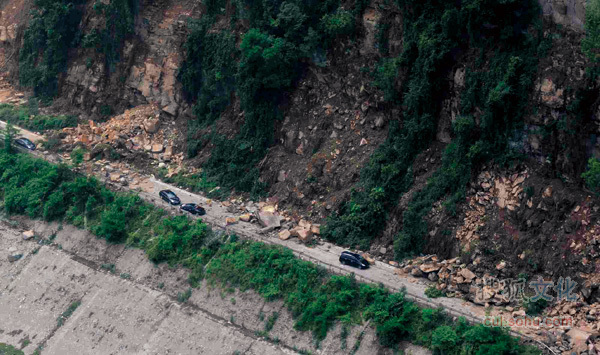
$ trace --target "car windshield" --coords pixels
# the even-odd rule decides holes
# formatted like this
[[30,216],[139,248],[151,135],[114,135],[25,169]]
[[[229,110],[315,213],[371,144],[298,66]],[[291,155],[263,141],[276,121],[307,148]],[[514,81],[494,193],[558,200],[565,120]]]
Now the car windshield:
[[172,192],[170,191],[165,191],[166,196],[170,197],[168,198],[173,198],[177,196]]

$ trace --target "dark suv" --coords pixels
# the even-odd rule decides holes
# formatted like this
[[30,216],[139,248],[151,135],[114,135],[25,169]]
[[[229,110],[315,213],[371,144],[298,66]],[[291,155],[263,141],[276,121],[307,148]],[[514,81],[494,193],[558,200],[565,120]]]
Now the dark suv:
[[21,138],[15,139],[14,142],[17,145],[26,149],[31,150],[35,150],[36,148],[35,144],[30,141],[29,139],[22,137]]
[[178,198],[176,194],[169,190],[163,190],[159,192],[159,195],[163,200],[172,205],[179,205],[181,202],[179,198]]
[[367,260],[358,254],[347,251],[344,251],[340,256],[339,260],[341,264],[356,267],[360,269],[365,269],[369,268],[369,264]]
[[188,203],[180,206],[180,210],[186,211],[194,215],[198,215],[201,216],[206,214],[206,212],[204,208],[194,203]]

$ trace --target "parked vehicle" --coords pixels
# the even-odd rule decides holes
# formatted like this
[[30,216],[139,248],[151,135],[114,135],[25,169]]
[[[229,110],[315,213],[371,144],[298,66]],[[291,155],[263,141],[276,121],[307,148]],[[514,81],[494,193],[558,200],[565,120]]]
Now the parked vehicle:
[[347,251],[344,251],[340,256],[339,260],[341,264],[346,265],[352,266],[361,269],[366,269],[370,266],[368,261],[364,258],[358,254]]
[[180,206],[180,209],[184,211],[188,212],[194,215],[201,215],[199,216],[206,214],[206,212],[204,208],[194,203],[188,203]]
[[172,205],[179,205],[181,202],[177,195],[170,190],[163,190],[159,192],[159,196],[166,202]]
[[22,137],[14,140],[14,143],[18,146],[22,147],[29,150],[35,150],[36,148],[35,144],[28,139],[23,137]]

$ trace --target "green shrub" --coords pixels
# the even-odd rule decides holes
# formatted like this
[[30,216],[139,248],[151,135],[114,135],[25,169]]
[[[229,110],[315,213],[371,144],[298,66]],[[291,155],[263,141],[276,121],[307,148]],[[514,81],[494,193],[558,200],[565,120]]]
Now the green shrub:
[[457,344],[460,340],[455,332],[452,327],[448,326],[440,326],[433,331],[432,336],[432,350],[441,352],[442,353],[449,353],[454,349],[455,349]]
[[106,63],[109,68],[114,71],[115,66],[120,60],[122,47],[125,39],[134,34],[134,24],[135,16],[138,10],[138,0],[112,0],[107,4],[97,0],[93,7],[97,14],[101,14],[104,19],[104,27],[98,30],[94,29],[90,33],[85,35],[82,45],[89,48],[94,47],[100,52],[104,54]]
[[78,166],[83,162],[85,151],[86,153],[85,149],[81,148],[82,147],[77,147],[71,152],[70,156],[74,166]]
[[384,92],[384,100],[390,102],[395,102],[399,99],[398,90],[398,83],[399,79],[398,76],[400,68],[400,63],[399,58],[383,58],[375,72],[374,79],[374,85]]
[[353,14],[349,11],[339,8],[335,13],[329,14],[325,14],[321,20],[321,25],[324,31],[330,38],[334,38],[340,36],[346,36],[352,34],[354,30],[355,23]]
[[211,236],[211,232],[207,225],[198,223],[193,224],[189,224],[189,219],[184,216],[178,216],[174,217],[168,217],[162,220],[160,224],[154,229],[158,236],[154,238],[146,244],[147,248],[147,253],[150,259],[155,262],[162,262],[167,261],[173,263],[182,260],[186,257],[192,255],[194,251],[200,251],[205,244],[206,240]]
[[267,320],[267,321],[265,324],[265,330],[266,332],[270,332],[273,328],[275,323],[277,320],[279,316],[278,312],[274,312]]
[[581,43],[583,52],[588,58],[594,67],[595,69],[600,61],[600,0],[588,0],[585,13],[585,23],[584,25],[586,34]]
[[[200,125],[210,124],[217,120],[230,101],[230,97],[235,87],[235,76],[237,51],[234,36],[229,32],[225,30],[216,33],[208,32],[213,19],[209,17],[204,17],[198,21],[190,21],[188,25],[190,32],[184,45],[184,49],[186,53],[186,58],[181,67],[178,74],[178,80],[182,83],[184,94],[189,101],[196,101],[193,111]],[[197,155],[197,150],[192,150],[189,155],[193,156]]]
[[541,298],[535,301],[531,301],[530,299],[526,299],[523,303],[523,305],[525,309],[526,314],[530,315],[531,316],[535,316],[540,314],[544,311],[543,310],[547,308],[549,304],[547,300]]
[[[250,28],[242,37],[239,52],[235,48],[236,38],[228,31],[209,31],[225,3],[218,1],[204,1],[208,14],[200,21],[190,23],[190,34],[185,44],[186,56],[178,76],[188,99],[196,102],[193,111],[197,118],[188,131],[188,156],[195,156],[202,145],[201,140],[211,140],[214,146],[208,161],[203,167],[204,180],[221,187],[227,192],[233,190],[249,192],[255,196],[262,193],[265,186],[259,179],[258,165],[273,142],[275,122],[280,119],[279,104],[301,73],[301,60],[312,59],[317,63],[324,63],[324,49],[335,37],[347,35],[354,31],[354,17],[363,11],[366,1],[358,1],[354,12],[339,9],[339,0],[313,1],[287,0],[237,0],[232,3],[236,10],[236,17],[246,19]],[[229,98],[234,91],[240,100],[241,108],[244,112],[244,120],[239,132],[232,140],[213,132],[210,136],[199,137],[199,131],[217,120],[230,102]]]
[[431,285],[427,287],[425,291],[425,295],[430,298],[437,298],[442,297],[445,295],[443,291],[439,290],[435,285]]
[[581,176],[584,180],[587,187],[591,190],[598,195],[600,195],[600,160],[593,157],[588,160],[587,169]]
[[58,327],[62,326],[67,319],[73,314],[76,309],[80,306],[81,302],[79,301],[75,301],[70,304],[66,311],[61,314],[57,319]]
[[184,292],[178,292],[177,299],[180,303],[185,303],[190,298],[192,293],[192,289],[190,288],[189,288]]
[[0,343],[0,355],[24,355],[24,352],[15,348],[12,346],[4,343]]
[[4,151],[9,154],[13,152],[13,141],[17,133],[17,129],[9,122],[8,121],[5,127],[1,132],[4,137]]

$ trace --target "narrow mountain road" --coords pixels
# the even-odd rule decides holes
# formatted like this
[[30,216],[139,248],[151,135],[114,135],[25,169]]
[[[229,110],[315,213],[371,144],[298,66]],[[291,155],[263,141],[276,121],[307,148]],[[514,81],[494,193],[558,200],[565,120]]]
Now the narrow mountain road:
[[[142,191],[137,192],[142,199],[167,210],[174,214],[182,214],[179,208],[168,204],[159,198],[158,194],[160,190],[169,189],[176,193],[184,203],[196,203],[205,207],[207,214],[201,217],[189,217],[200,218],[214,229],[220,229],[244,238],[255,240],[274,245],[279,245],[289,248],[300,258],[323,266],[333,273],[344,275],[354,274],[359,281],[383,285],[393,291],[405,290],[407,298],[422,306],[435,308],[442,307],[449,314],[456,317],[465,317],[470,323],[482,323],[486,315],[486,310],[482,307],[461,299],[444,297],[434,299],[428,298],[425,294],[425,290],[429,284],[424,280],[396,273],[399,269],[387,264],[378,261],[367,270],[361,270],[340,264],[338,259],[340,254],[344,249],[331,243],[324,242],[314,247],[308,247],[295,238],[291,238],[285,241],[278,239],[276,231],[266,234],[260,234],[260,227],[256,224],[239,221],[235,224],[225,225],[226,218],[238,216],[230,212],[218,201],[209,202],[206,197],[186,191],[177,187],[160,181],[151,176],[144,183]],[[513,335],[525,338],[536,339],[538,330],[534,328],[517,328],[510,330]],[[36,150],[27,152],[54,163],[60,162],[62,158]],[[45,140],[43,136],[20,128],[19,135],[34,141]],[[97,176],[100,180],[110,183],[109,179],[105,176]],[[0,130],[6,126],[5,122],[0,121]],[[487,315],[495,315],[497,311],[493,310]]]

